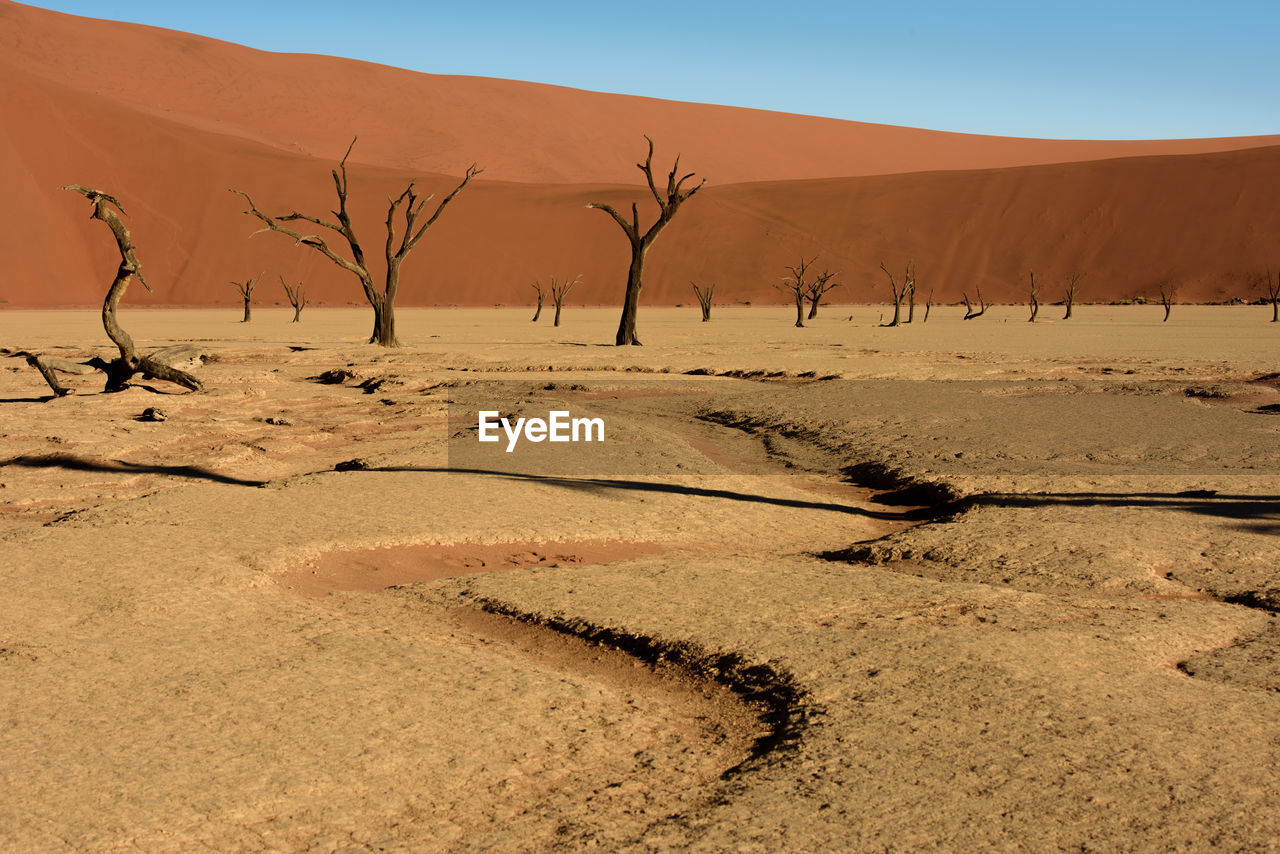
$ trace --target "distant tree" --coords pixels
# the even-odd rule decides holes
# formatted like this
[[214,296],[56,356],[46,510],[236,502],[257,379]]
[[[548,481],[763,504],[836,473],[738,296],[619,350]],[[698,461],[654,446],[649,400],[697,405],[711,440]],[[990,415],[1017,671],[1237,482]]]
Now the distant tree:
[[537,305],[535,313],[531,322],[537,322],[540,316],[545,300],[546,294],[539,280],[534,282],[531,286],[535,289],[537,297]]
[[1076,295],[1078,282],[1082,275],[1079,272],[1071,274],[1068,278],[1067,288],[1064,299],[1065,309],[1064,320],[1072,318],[1073,307]]
[[616,346],[641,344],[636,333],[636,321],[639,297],[642,286],[643,265],[647,252],[659,235],[671,221],[679,207],[701,189],[706,183],[705,179],[692,189],[682,189],[686,181],[693,177],[695,173],[689,173],[677,179],[679,164],[679,154],[676,158],[664,191],[660,192],[654,180],[652,169],[653,141],[646,135],[648,153],[644,163],[636,166],[644,173],[650,191],[660,209],[659,217],[646,231],[641,231],[637,203],[632,202],[630,222],[612,206],[604,203],[589,203],[587,207],[603,210],[615,220],[627,236],[631,246],[631,257],[622,314],[615,341]]
[[[282,216],[270,216],[259,210],[248,193],[233,188],[231,192],[244,196],[251,209],[245,212],[263,222],[266,230],[282,233],[322,254],[336,265],[357,277],[374,312],[374,326],[369,342],[386,347],[399,346],[395,325],[394,306],[403,261],[461,190],[477,175],[484,171],[474,164],[468,167],[462,180],[437,206],[429,218],[419,226],[419,220],[427,202],[434,198],[434,194],[419,199],[412,181],[395,199],[390,199],[386,221],[385,278],[381,291],[377,288],[366,262],[364,251],[356,236],[347,207],[349,185],[346,162],[356,142],[354,138],[337,169],[331,172],[338,198],[337,223],[296,211]],[[305,221],[333,231],[346,240],[351,252],[350,260],[336,253],[320,235],[298,233],[281,223]],[[403,205],[404,230],[397,247],[395,219]]]
[[1167,285],[1162,283],[1159,287],[1161,303],[1164,309],[1164,316],[1161,322],[1166,322],[1169,318],[1176,293],[1176,287],[1171,283]]
[[295,323],[300,322],[300,318],[301,312],[306,305],[309,304],[309,300],[304,295],[302,282],[292,286],[287,283],[281,275],[280,281],[286,293],[289,303],[294,309],[294,315],[291,322]]
[[555,309],[553,326],[558,327],[560,323],[561,312],[563,300],[567,293],[581,280],[581,274],[572,280],[561,283],[557,281],[554,277],[551,279],[550,290]]
[[925,313],[921,323],[927,323],[931,308],[934,292],[932,288],[931,289],[925,305]]
[[914,265],[909,263],[907,270],[907,274],[904,281],[904,286],[908,308],[906,323],[911,324],[914,319],[914,315],[916,300],[916,281]]
[[807,286],[805,296],[810,300],[810,309],[806,319],[816,318],[819,304],[824,294],[841,285],[837,282],[831,280],[839,273],[825,271],[819,275]]
[[914,294],[915,280],[915,270],[912,262],[907,263],[903,281],[900,285],[885,264],[881,262],[881,268],[887,275],[893,296],[894,312],[892,320],[882,326],[893,327],[901,326],[901,310],[902,304],[909,291]]
[[81,194],[93,204],[92,218],[104,222],[113,233],[121,259],[104,301],[101,316],[106,333],[119,350],[119,358],[109,361],[96,357],[84,363],[76,363],[69,360],[45,357],[24,351],[11,354],[25,357],[27,362],[39,371],[57,398],[71,392],[57,381],[55,372],[84,373],[100,370],[106,374],[105,392],[124,390],[128,381],[137,374],[176,383],[194,391],[201,391],[203,387],[199,380],[167,363],[167,359],[181,354],[189,355],[192,348],[181,346],[167,348],[145,356],[139,354],[132,339],[119,324],[116,314],[118,306],[132,278],[136,276],[147,290],[151,289],[142,272],[142,265],[137,257],[130,233],[112,207],[125,214],[119,201],[102,191],[71,183],[60,188]]
[[807,261],[802,256],[798,265],[786,267],[792,273],[773,286],[793,296],[796,311],[796,318],[795,327],[804,328],[804,303],[812,282],[807,279],[809,268],[816,259],[816,257]]
[[712,300],[715,284],[713,283],[709,285],[704,289],[699,286],[696,282],[690,282],[699,302],[701,310],[701,318],[702,322],[708,322],[710,319]]
[[977,286],[976,292],[979,308],[975,310],[966,292],[962,292],[962,298],[966,308],[966,312],[963,318],[965,320],[973,319],[982,316],[988,307],[983,298],[981,293],[980,286]]
[[251,299],[253,291],[261,277],[261,273],[257,279],[249,278],[244,283],[233,281],[231,282],[243,299],[243,313],[242,322],[246,323],[251,321]]
[[1030,286],[1029,301],[1030,315],[1027,322],[1035,322],[1039,309],[1038,294],[1038,290],[1033,270],[1030,274]]

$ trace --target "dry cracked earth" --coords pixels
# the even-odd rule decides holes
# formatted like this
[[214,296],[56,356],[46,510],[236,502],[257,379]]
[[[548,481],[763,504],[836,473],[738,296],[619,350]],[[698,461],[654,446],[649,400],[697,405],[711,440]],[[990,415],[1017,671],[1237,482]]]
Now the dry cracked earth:
[[[1272,849],[1279,838],[1280,584],[1280,379],[1267,369],[1275,335],[1248,314],[1191,308],[1180,334],[1112,308],[1067,324],[966,324],[942,318],[902,331],[835,317],[794,332],[764,309],[725,311],[705,328],[672,310],[655,311],[645,349],[605,348],[610,312],[589,312],[550,339],[514,312],[420,312],[401,320],[439,331],[387,352],[357,343],[364,314],[316,312],[300,330],[271,315],[250,331],[213,312],[148,312],[133,320],[147,344],[199,343],[201,395],[147,380],[105,396],[96,377],[72,377],[77,393],[51,402],[39,376],[18,358],[0,361],[0,562],[6,593],[0,628],[0,849],[218,851],[1134,849]],[[514,419],[563,410],[604,419],[605,444],[479,454],[471,417],[482,404]],[[5,312],[3,334],[19,348],[79,359],[106,351],[81,313]]]

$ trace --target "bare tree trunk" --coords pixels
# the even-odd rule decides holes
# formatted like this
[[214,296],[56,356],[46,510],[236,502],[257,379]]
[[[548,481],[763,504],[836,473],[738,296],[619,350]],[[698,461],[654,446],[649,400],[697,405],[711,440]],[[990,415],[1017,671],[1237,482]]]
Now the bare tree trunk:
[[1273,310],[1273,315],[1271,321],[1272,323],[1280,322],[1280,276],[1275,276],[1268,270],[1266,279],[1266,283],[1269,300]]
[[714,283],[708,286],[705,290],[699,287],[697,283],[691,282],[693,288],[700,304],[702,322],[709,322],[711,314],[712,297],[715,287]]
[[[251,278],[242,283],[233,281],[233,285],[241,296],[243,300],[243,316],[241,322],[246,323],[251,321],[251,299],[253,291],[257,283],[257,279]],[[258,279],[262,278],[260,273]]]
[[693,177],[695,173],[689,173],[677,179],[679,172],[679,155],[677,155],[664,192],[660,192],[655,182],[652,169],[653,141],[646,136],[648,151],[644,164],[637,164],[645,176],[650,191],[660,209],[660,216],[642,235],[640,227],[637,203],[632,204],[630,222],[610,204],[591,202],[587,207],[603,210],[616,221],[628,237],[632,254],[623,309],[615,342],[617,346],[640,345],[636,332],[636,318],[641,287],[644,257],[649,248],[673,218],[678,208],[705,185],[705,179],[690,190],[681,189],[686,181]]
[[551,281],[550,291],[554,304],[555,309],[553,326],[558,327],[560,324],[560,319],[563,301],[568,292],[579,282],[581,277],[579,276],[572,280],[560,283],[553,277]]
[[286,293],[289,303],[294,309],[295,313],[291,322],[295,323],[300,322],[301,311],[309,302],[306,298],[303,291],[302,282],[300,282],[295,286],[290,286],[280,275],[279,279]]
[[962,292],[962,297],[966,308],[966,312],[963,318],[965,320],[973,319],[983,315],[987,309],[987,305],[983,299],[981,293],[979,286],[976,291],[979,306],[978,310],[974,310],[973,306],[967,294]]
[[925,305],[925,313],[921,323],[927,323],[927,322],[931,308],[934,291],[931,289],[930,293]]
[[536,281],[530,286],[535,289],[537,297],[537,303],[536,310],[531,322],[538,322],[544,303],[546,295],[542,288],[540,281]]
[[882,262],[880,266],[889,279],[890,284],[893,296],[894,312],[892,320],[887,324],[881,324],[887,327],[898,327],[901,323],[901,307],[906,288],[906,282],[900,289],[895,278],[884,263]]
[[1169,318],[1175,294],[1175,288],[1170,284],[1167,288],[1163,283],[1160,287],[1160,292],[1161,302],[1164,309],[1164,316],[1161,322],[1166,322]]
[[628,272],[628,277],[624,300],[623,309],[615,339],[615,346],[634,345],[641,346],[636,330],[639,297],[642,286],[643,265],[647,247],[642,246],[633,241],[632,257]]
[[1035,322],[1038,312],[1039,307],[1037,287],[1034,276],[1034,272],[1030,272],[1030,295],[1029,299],[1030,313],[1028,322]]
[[375,343],[385,347],[396,347],[400,346],[396,333],[396,328],[393,301],[381,299],[373,304],[374,314],[374,327],[369,343]]
[[1065,304],[1065,309],[1064,320],[1072,318],[1074,301],[1076,296],[1077,284],[1080,277],[1080,273],[1072,273],[1068,280],[1068,284],[1064,300]]
[[[195,391],[201,391],[203,386],[196,378],[151,356],[140,356],[132,339],[119,323],[116,315],[118,307],[131,279],[135,276],[149,290],[129,232],[111,206],[125,213],[119,202],[106,193],[79,185],[72,184],[61,187],[84,195],[94,206],[91,218],[102,220],[113,233],[122,259],[104,301],[101,313],[104,329],[120,353],[119,358],[109,363],[96,358],[85,365],[104,371],[107,377],[104,391],[113,392],[123,389],[134,375],[139,374],[173,382]],[[53,369],[81,371],[57,365],[65,360],[48,360],[33,354],[25,354],[29,363],[36,367],[58,397],[70,392],[53,377]]]
[[810,296],[810,309],[807,315],[807,319],[813,319],[817,316],[818,306],[820,298],[820,295],[815,293]]
[[[404,260],[452,201],[472,179],[483,171],[474,164],[468,168],[461,182],[440,202],[427,220],[419,226],[418,222],[426,204],[435,195],[419,198],[412,181],[399,196],[390,200],[386,220],[386,279],[380,293],[375,286],[361,245],[356,236],[347,207],[349,184],[346,162],[355,143],[354,138],[338,167],[331,173],[338,199],[337,222],[297,212],[282,216],[270,216],[260,211],[248,193],[234,189],[230,191],[246,198],[250,208],[246,213],[261,221],[267,230],[279,232],[294,239],[295,243],[310,247],[359,279],[363,291],[375,313],[373,329],[369,341],[385,347],[400,346],[395,332],[394,309],[400,267]],[[303,234],[286,227],[283,222],[305,221],[337,233],[346,241],[351,251],[351,258],[347,259],[335,252],[319,234]],[[402,213],[404,229],[397,247],[395,221],[398,212]]]
[[804,294],[798,291],[795,295],[796,319],[795,326],[799,328],[804,328]]

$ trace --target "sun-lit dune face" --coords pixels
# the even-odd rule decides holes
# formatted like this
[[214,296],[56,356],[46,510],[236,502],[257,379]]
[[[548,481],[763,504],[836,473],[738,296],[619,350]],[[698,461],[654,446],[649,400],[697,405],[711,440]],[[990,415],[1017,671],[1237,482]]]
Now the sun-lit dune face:
[[154,28],[77,18],[0,1],[0,143],[8,193],[0,235],[9,270],[0,288],[1,305],[87,305],[99,301],[115,264],[109,237],[87,226],[79,199],[56,188],[70,182],[101,188],[121,199],[154,292],[130,291],[125,305],[233,305],[238,298],[230,282],[264,272],[260,301],[285,300],[276,276],[305,281],[316,306],[363,302],[357,280],[277,234],[260,235],[229,187],[250,191],[264,211],[326,214],[335,204],[329,173],[353,137],[351,204],[358,234],[375,263],[381,254],[386,201],[415,177],[429,190],[447,191],[473,161],[485,169],[405,264],[399,302],[406,305],[532,303],[534,279],[583,275],[570,302],[619,303],[629,255],[625,241],[587,202],[653,207],[636,166],[648,133],[656,142],[655,163],[679,162],[709,183],[654,247],[646,268],[645,304],[694,302],[690,281],[716,282],[719,302],[781,301],[772,285],[803,255],[842,273],[838,301],[888,300],[890,291],[878,265],[918,264],[920,293],[951,302],[976,285],[992,300],[1021,301],[1030,269],[1044,282],[1047,298],[1070,273],[1082,272],[1081,301],[1155,297],[1159,282],[1176,281],[1180,299],[1254,298],[1278,215],[1260,188],[1275,185],[1278,137],[1119,143],[1027,140],[955,134],[597,93],[493,79],[436,76],[330,57],[274,54]]

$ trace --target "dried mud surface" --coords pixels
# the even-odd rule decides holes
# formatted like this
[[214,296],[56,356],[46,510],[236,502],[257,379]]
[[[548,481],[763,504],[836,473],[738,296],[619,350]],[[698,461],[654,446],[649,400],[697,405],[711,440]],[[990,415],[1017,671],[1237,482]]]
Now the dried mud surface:
[[[1276,331],[1258,309],[1180,306],[1166,325],[1156,309],[1080,307],[1072,322],[1026,324],[1011,307],[966,324],[939,306],[928,323],[882,330],[875,307],[829,307],[807,330],[791,329],[784,309],[730,309],[699,325],[695,310],[643,310],[644,348],[609,348],[613,311],[575,311],[560,329],[529,324],[526,311],[402,311],[403,348],[386,352],[360,344],[364,311],[258,312],[250,325],[230,311],[131,311],[123,321],[144,348],[194,340],[206,347],[200,395],[152,382],[103,396],[98,377],[71,377],[77,394],[50,402],[39,376],[19,359],[0,359],[0,554],[7,603],[0,617],[0,848],[7,850],[765,850],[1031,848],[1111,849],[1268,848],[1280,834],[1273,796],[1280,784],[1280,631],[1276,627],[1280,470]],[[461,390],[519,414],[560,406],[604,417],[616,444],[583,452],[582,472],[539,474],[450,466],[450,397]],[[0,312],[0,341],[77,359],[107,351],[93,312]],[[337,384],[313,379],[331,369],[351,373]],[[162,409],[165,421],[137,420],[146,407]]]

